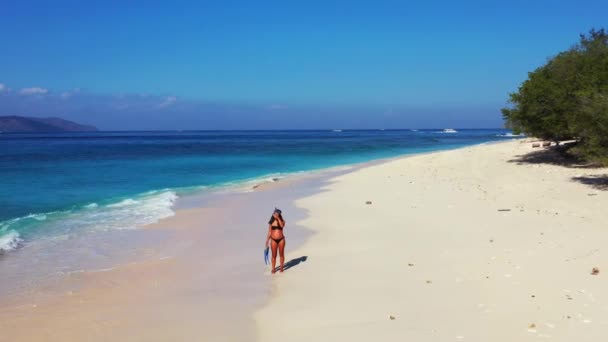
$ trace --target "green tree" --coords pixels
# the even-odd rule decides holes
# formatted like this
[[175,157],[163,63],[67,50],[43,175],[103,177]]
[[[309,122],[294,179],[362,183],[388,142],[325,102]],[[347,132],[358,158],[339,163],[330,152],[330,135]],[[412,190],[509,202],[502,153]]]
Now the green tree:
[[557,141],[575,138],[579,143],[575,151],[588,158],[608,163],[608,35],[604,29],[598,30],[593,29],[586,35],[581,35],[578,44],[548,60],[546,64],[528,74],[528,79],[522,83],[517,92],[510,94],[511,107],[502,109],[506,125],[517,132],[521,132],[544,139]]

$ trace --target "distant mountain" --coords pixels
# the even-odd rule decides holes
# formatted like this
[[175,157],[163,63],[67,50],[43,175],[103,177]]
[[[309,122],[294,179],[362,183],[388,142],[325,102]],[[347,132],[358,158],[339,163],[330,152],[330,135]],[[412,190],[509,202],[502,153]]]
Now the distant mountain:
[[93,126],[82,125],[74,122],[58,118],[38,118],[15,116],[0,116],[0,132],[78,132],[97,131],[98,129]]

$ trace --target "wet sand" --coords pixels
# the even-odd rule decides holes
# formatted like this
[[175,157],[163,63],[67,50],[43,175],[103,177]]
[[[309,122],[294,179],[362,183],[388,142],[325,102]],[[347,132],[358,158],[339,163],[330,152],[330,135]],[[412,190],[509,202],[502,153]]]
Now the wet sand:
[[[290,204],[296,197],[309,195],[319,181],[320,174],[260,186],[253,192],[229,192],[211,195],[205,194],[184,198],[173,217],[143,228],[151,234],[162,230],[165,242],[148,244],[145,250],[147,257],[132,263],[103,270],[75,272],[28,290],[26,295],[14,295],[0,300],[0,340],[21,341],[105,341],[109,340],[150,341],[189,340],[200,337],[215,341],[246,341],[255,339],[255,326],[251,314],[268,300],[271,286],[269,272],[263,261],[263,251],[268,219],[275,205],[285,208],[287,218],[295,221],[304,217],[303,211],[290,208]],[[306,240],[306,231],[291,224],[288,244],[295,246]]]

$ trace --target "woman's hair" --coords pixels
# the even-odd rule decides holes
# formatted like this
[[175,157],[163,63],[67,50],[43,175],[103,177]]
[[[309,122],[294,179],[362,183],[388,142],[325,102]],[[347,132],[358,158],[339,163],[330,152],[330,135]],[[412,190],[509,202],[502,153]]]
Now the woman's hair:
[[275,210],[271,216],[269,220],[268,224],[272,225],[272,224],[275,220],[274,215],[275,211],[279,215],[280,219],[284,221],[283,217],[282,216],[282,212],[280,210],[276,209]]

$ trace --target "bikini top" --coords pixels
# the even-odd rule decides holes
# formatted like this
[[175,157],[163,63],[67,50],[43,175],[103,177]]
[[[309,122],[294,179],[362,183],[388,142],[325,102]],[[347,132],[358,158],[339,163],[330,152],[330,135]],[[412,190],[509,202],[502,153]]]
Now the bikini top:
[[[283,230],[283,226],[282,228],[279,224],[279,226],[275,226],[271,225],[270,228],[273,230],[277,229],[282,230]],[[276,221],[278,220],[274,220],[274,221],[271,222],[273,223],[278,222]]]

